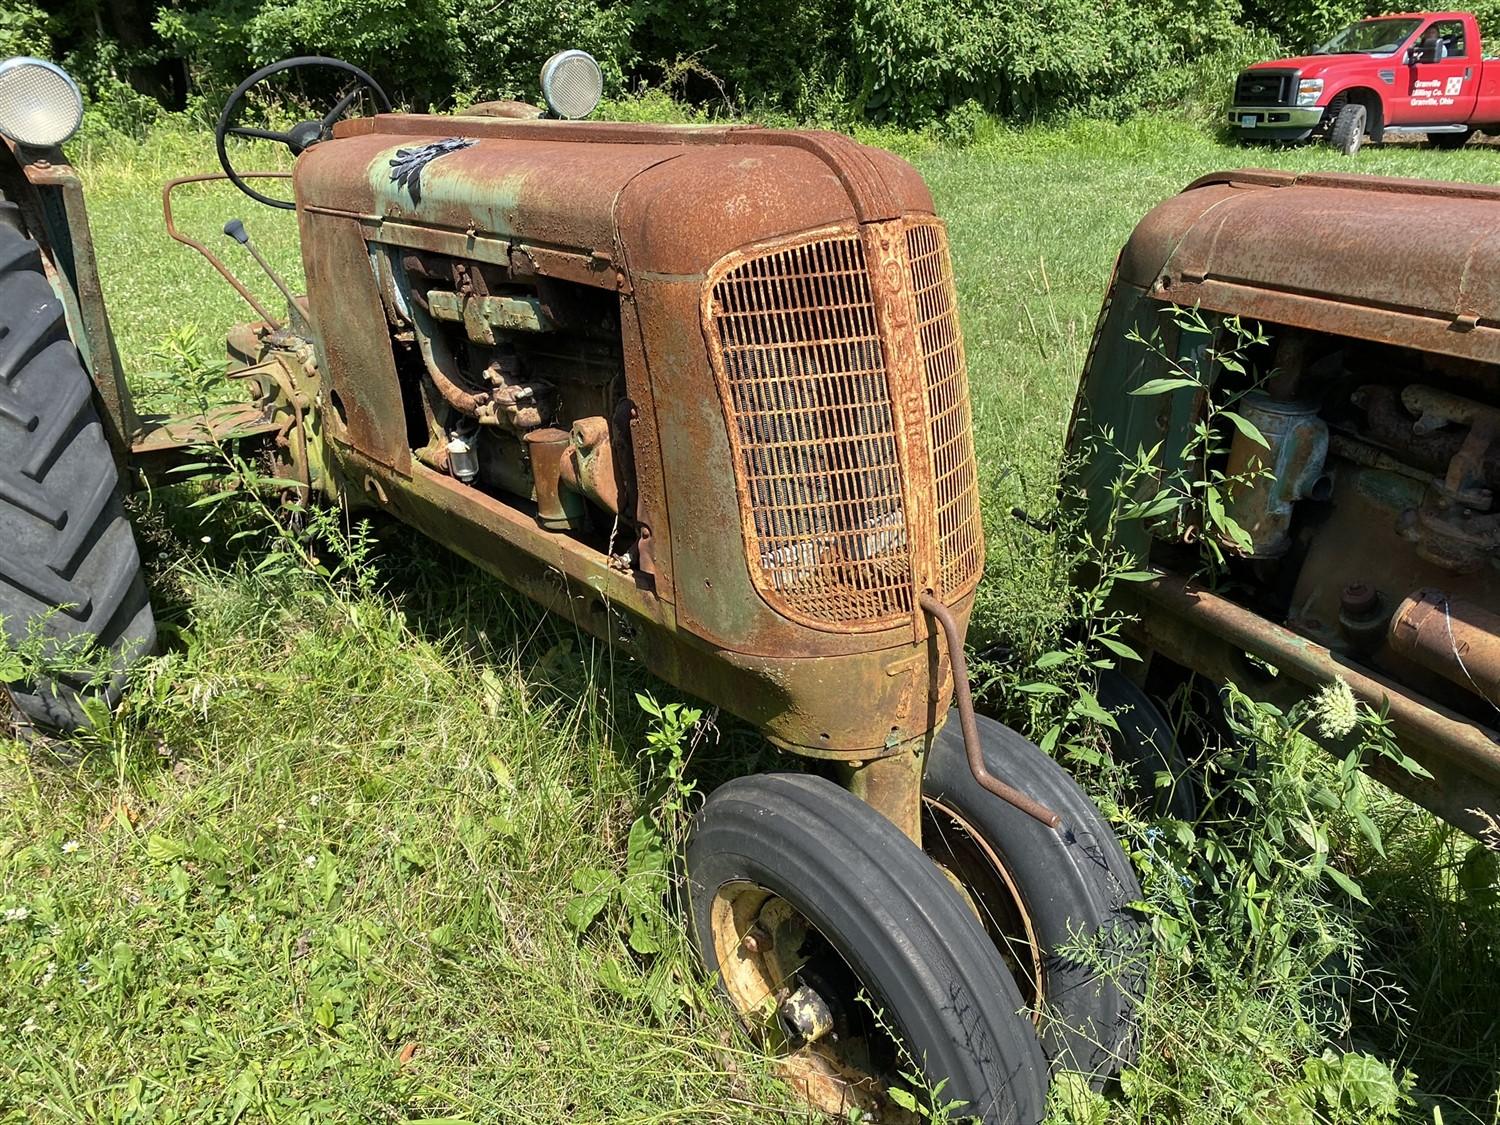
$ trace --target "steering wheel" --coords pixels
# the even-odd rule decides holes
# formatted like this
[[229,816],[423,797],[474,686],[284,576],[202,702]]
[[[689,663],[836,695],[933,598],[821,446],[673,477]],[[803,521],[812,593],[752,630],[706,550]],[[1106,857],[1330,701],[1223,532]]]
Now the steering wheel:
[[[303,56],[286,59],[257,70],[241,83],[231,94],[224,105],[215,129],[215,142],[220,163],[229,180],[246,195],[268,206],[284,209],[294,209],[294,202],[268,196],[248,185],[233,167],[228,154],[226,142],[228,137],[268,140],[282,143],[295,155],[320,142],[331,138],[334,125],[368,92],[378,112],[390,112],[392,107],[388,95],[371,76],[356,66],[339,59],[320,56]],[[230,124],[250,90],[279,73],[305,67],[344,72],[349,77],[331,109],[323,116],[302,121],[283,131]]]

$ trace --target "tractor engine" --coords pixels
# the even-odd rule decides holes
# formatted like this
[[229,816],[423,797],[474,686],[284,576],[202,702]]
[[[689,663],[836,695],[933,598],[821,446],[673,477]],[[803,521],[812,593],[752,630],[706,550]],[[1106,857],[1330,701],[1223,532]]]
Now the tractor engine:
[[612,293],[546,277],[516,277],[511,270],[478,261],[393,247],[380,247],[376,264],[387,301],[395,360],[403,387],[414,454],[424,463],[491,494],[534,502],[542,527],[591,536],[600,547],[622,555],[634,547],[633,476],[629,462],[629,403],[625,387],[618,298]]
[[[1248,171],[1207,177],[1145,218],[1122,253],[1080,391],[1070,441],[1090,526],[1160,574],[1121,599],[1139,618],[1138,639],[1168,662],[1284,704],[1340,678],[1377,711],[1386,710],[1405,747],[1433,776],[1425,779],[1377,761],[1375,772],[1440,814],[1477,832],[1484,824],[1473,809],[1500,810],[1500,387],[1500,306],[1480,263],[1500,231],[1500,192],[1487,187]],[[1196,496],[1214,489],[1219,507],[1181,520],[1164,498],[1189,477]],[[1426,231],[1421,249],[1391,263],[1390,231]],[[1127,479],[1145,517],[1119,520],[1114,482]],[[1135,451],[1157,449],[1155,469],[1142,475],[1130,464]],[[1212,440],[1190,447],[1201,426],[1214,428]]]

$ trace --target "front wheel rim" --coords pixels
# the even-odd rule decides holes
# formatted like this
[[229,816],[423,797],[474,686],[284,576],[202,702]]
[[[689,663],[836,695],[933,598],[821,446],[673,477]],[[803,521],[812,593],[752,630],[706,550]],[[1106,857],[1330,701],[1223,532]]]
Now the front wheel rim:
[[794,904],[767,888],[748,881],[726,883],[716,891],[710,909],[711,938],[722,987],[741,1020],[761,1044],[778,1053],[777,1073],[814,1109],[840,1117],[856,1110],[876,1121],[899,1125],[920,1120],[890,1098],[891,1087],[900,1083],[901,1050],[891,1033],[888,1014],[834,946]]
[[1031,1010],[1033,1022],[1038,1023],[1046,991],[1047,977],[1045,960],[1035,924],[1016,881],[998,853],[968,819],[951,806],[935,798],[924,798],[922,837],[924,851],[962,895],[996,947]]

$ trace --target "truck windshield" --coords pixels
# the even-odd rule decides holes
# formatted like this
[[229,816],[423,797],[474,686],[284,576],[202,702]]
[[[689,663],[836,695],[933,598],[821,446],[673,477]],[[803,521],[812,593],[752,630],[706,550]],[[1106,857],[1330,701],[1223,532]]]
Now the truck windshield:
[[1317,54],[1369,54],[1382,55],[1391,54],[1398,50],[1420,23],[1419,19],[1393,18],[1360,21],[1342,30],[1312,53]]

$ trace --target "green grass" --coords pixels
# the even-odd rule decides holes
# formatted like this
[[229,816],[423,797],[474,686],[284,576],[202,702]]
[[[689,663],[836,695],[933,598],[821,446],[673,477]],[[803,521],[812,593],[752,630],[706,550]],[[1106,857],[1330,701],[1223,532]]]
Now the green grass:
[[[139,525],[172,650],[155,663],[106,731],[52,753],[9,746],[0,769],[0,963],[0,1121],[759,1121],[803,1116],[696,980],[680,940],[655,957],[629,954],[618,904],[580,940],[564,920],[580,870],[623,871],[626,833],[661,778],[633,692],[666,690],[442,551],[390,535],[335,584],[227,545],[223,527],[199,527],[179,496],[143,502]],[[1495,181],[1500,150],[1442,153],[1396,145],[1346,161],[1324,148],[1252,150],[1228,147],[1167,117],[1019,131],[991,130],[962,150],[907,137],[880,137],[918,164],[949,222],[963,310],[987,505],[989,561],[975,641],[1007,636],[1032,658],[1050,641],[1066,600],[1053,545],[1008,520],[1011,504],[1048,509],[1070,401],[1114,255],[1144,211],[1204,171],[1249,164]],[[1301,1120],[1287,1091],[1324,1047],[1360,1046],[1414,1075],[1417,1119],[1496,1121],[1497,908],[1492,871],[1475,869],[1472,849],[1402,802],[1381,796],[1390,854],[1357,853],[1372,909],[1336,909],[1370,937],[1363,961],[1404,990],[1404,1008],[1363,1011],[1343,1043],[1277,994],[1245,998],[1183,966],[1160,965],[1153,979],[1143,1070],[1111,1106],[1074,1108],[1077,1120]],[[250,312],[206,264],[161,232],[159,184],[170,176],[214,167],[206,137],[164,130],[145,145],[95,141],[78,152],[121,352],[139,393],[158,407],[180,392],[181,366],[159,356],[163,339],[187,326],[208,342]],[[243,254],[218,229],[237,215],[288,277],[298,278],[294,222],[221,187],[186,189],[178,219],[269,295]],[[774,765],[775,756],[728,722],[696,752],[704,777]],[[1392,246],[1421,247],[1420,232],[1398,232]]]

